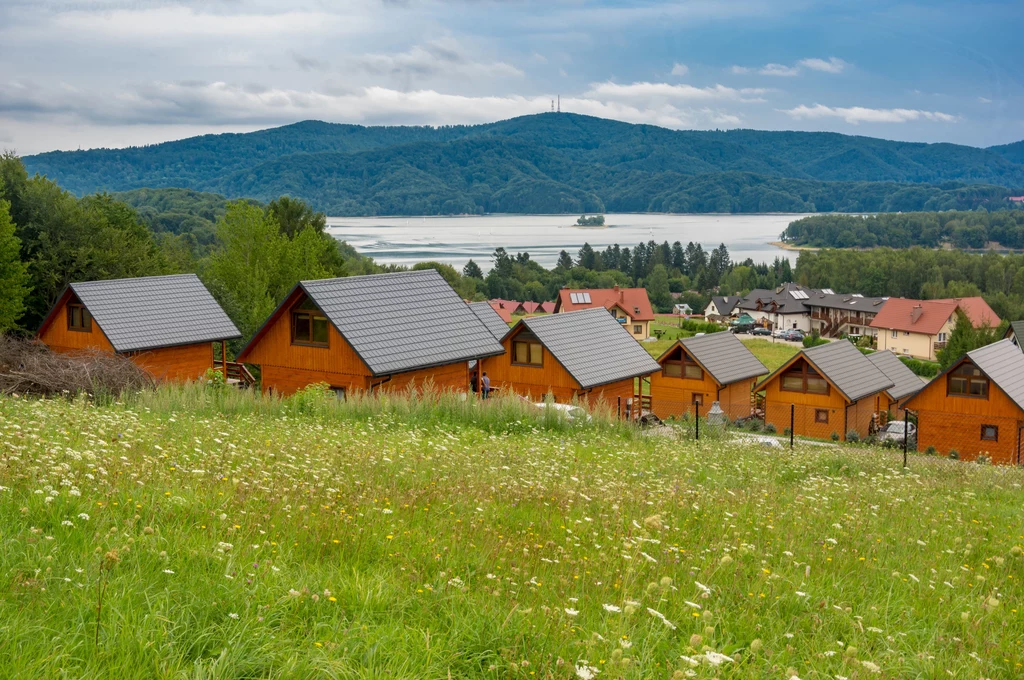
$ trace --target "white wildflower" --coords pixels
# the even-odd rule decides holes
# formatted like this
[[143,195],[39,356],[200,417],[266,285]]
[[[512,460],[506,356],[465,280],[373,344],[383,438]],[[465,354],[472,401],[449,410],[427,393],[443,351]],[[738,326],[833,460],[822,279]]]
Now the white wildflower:
[[229,613],[229,617],[236,620],[239,619],[239,614],[235,613]]
[[881,672],[881,668],[876,664],[872,662],[864,660],[866,661],[861,661],[862,666],[869,671],[876,674]]
[[710,664],[716,666],[726,662],[733,662],[733,659],[729,656],[713,651],[705,651],[705,658]]
[[87,521],[91,518],[90,517],[87,513],[79,513],[78,518],[82,520]]
[[575,666],[576,676],[582,680],[593,680],[601,671],[595,667],[583,664]]
[[604,609],[609,612],[616,613],[621,612],[621,608],[615,605],[609,604],[603,604]]
[[570,608],[565,608],[564,611],[568,616],[573,617],[577,616],[579,612],[578,610]]

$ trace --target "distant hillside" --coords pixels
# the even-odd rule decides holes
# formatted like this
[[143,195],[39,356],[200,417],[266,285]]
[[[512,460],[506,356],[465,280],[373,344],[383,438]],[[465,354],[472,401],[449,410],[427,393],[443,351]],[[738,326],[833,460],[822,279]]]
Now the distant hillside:
[[1014,143],[998,146],[990,147],[988,150],[996,153],[1008,160],[1014,163],[1020,164],[1024,164],[1024,141],[1019,141]]
[[265,200],[288,194],[307,200],[328,213],[358,215],[505,212],[659,211],[702,212],[867,211],[1000,207],[1009,188],[1024,187],[1024,162],[1014,155],[1013,145],[983,149],[956,145],[906,143],[828,133],[736,131],[677,131],[571,114],[539,114],[479,126],[421,127],[366,127],[309,121],[255,133],[211,135],[137,148],[48,153],[24,158],[28,170],[49,176],[73,192],[124,191],[146,187],[176,187]]

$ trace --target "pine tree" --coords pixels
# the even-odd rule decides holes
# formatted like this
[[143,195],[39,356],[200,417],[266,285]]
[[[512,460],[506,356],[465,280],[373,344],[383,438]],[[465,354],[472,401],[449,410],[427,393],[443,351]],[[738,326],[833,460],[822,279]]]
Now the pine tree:
[[572,269],[573,263],[571,256],[565,250],[561,250],[557,261],[556,268],[565,271]]
[[482,280],[483,278],[483,273],[480,267],[474,260],[470,259],[463,268],[462,274],[464,277]]

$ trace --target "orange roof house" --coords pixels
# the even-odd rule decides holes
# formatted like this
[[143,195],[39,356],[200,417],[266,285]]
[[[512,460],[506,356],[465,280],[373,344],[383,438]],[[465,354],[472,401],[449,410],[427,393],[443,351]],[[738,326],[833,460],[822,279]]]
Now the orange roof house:
[[508,309],[502,306],[498,303],[492,301],[488,303],[492,308],[506,324],[511,324],[511,314]]
[[905,408],[917,411],[918,451],[932,447],[944,456],[955,450],[962,460],[974,460],[983,454],[995,463],[1018,464],[1022,462],[1022,429],[1024,425],[1024,354],[1009,338],[968,352],[906,401]]
[[765,422],[773,425],[780,434],[791,427],[795,435],[826,439],[834,434],[844,442],[849,432],[856,432],[861,438],[868,437],[876,413],[888,409],[891,399],[887,390],[894,388],[894,382],[851,343],[844,339],[800,351],[753,389],[765,392]]
[[608,310],[633,337],[642,340],[650,336],[650,323],[655,317],[645,288],[621,288],[617,286],[609,289],[561,289],[555,304],[554,313],[577,311],[585,309],[602,308]]
[[522,304],[522,308],[525,314],[532,314],[537,312],[541,304],[531,301],[524,301]]
[[770,372],[733,333],[718,332],[676,341],[658,360],[662,370],[652,375],[650,389],[652,411],[662,419],[696,413],[705,417],[715,401],[732,420],[751,416],[752,389],[758,377]]
[[263,389],[287,395],[313,383],[326,383],[341,397],[351,390],[399,389],[431,382],[435,388],[464,390],[469,388],[469,362],[502,353],[504,349],[484,323],[435,270],[418,271],[299,282],[240,353],[237,360],[261,365]]
[[554,313],[555,309],[555,303],[550,301],[545,301],[540,304],[540,311],[547,314]]
[[567,403],[575,399],[602,399],[614,408],[624,404],[635,395],[635,378],[648,376],[661,368],[639,343],[602,309],[523,318],[502,338],[503,354],[483,360],[483,371],[488,373],[492,388],[515,393],[539,401],[550,395],[558,402]]
[[877,331],[878,349],[932,361],[936,361],[938,351],[944,348],[955,326],[957,309],[963,311],[975,327],[996,327],[1002,321],[981,297],[923,300],[900,298],[888,298],[869,325]]
[[56,352],[104,351],[125,355],[158,380],[185,381],[201,378],[214,364],[213,343],[221,343],[241,337],[239,331],[195,274],[70,283],[64,290],[37,331],[37,338]]

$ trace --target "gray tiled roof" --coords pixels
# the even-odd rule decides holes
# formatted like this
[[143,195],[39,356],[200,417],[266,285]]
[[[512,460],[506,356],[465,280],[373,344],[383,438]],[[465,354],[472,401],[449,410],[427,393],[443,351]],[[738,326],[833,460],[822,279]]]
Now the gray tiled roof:
[[488,302],[475,302],[468,305],[469,307],[479,319],[495,337],[500,342],[510,330],[509,325],[504,322],[498,314]]
[[584,390],[590,388],[659,371],[661,367],[607,310],[599,308],[524,319],[520,322],[531,331],[580,385]]
[[768,374],[768,370],[734,334],[722,331],[701,336],[682,339],[681,343],[694,359],[704,367],[720,385],[727,385],[742,380]]
[[70,288],[87,309],[117,352],[137,351],[165,347],[240,338],[241,334],[196,275],[184,274],[86,282],[70,284]]
[[886,389],[892,387],[894,383],[851,343],[845,340],[839,340],[801,351],[819,370],[832,383],[852,402]]
[[1009,325],[1003,337],[1005,338],[1009,338],[1011,334],[1017,339],[1018,343],[1024,343],[1024,321],[1012,321]]
[[738,296],[712,296],[711,300],[714,304],[720,315],[727,316],[734,310],[742,298]]
[[915,374],[891,351],[885,350],[867,355],[868,360],[884,373],[889,380],[893,382],[893,386],[886,390],[893,399],[900,400],[922,389],[925,383]]
[[1012,400],[1022,409],[1024,409],[1024,353],[1008,339],[1000,341],[969,352],[966,356]]
[[434,269],[418,271],[306,281],[299,284],[359,355],[375,376],[385,375],[502,354],[504,348],[450,285]]

